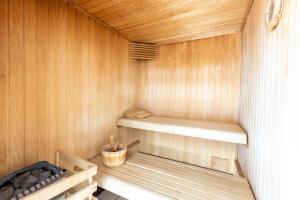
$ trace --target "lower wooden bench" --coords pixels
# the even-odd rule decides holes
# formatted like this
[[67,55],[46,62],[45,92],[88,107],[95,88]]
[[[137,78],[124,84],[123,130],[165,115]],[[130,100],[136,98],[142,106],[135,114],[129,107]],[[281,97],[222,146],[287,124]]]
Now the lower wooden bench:
[[108,168],[103,166],[101,156],[98,156],[90,161],[98,166],[98,174],[93,178],[98,182],[98,186],[117,194],[128,199],[182,199],[205,200],[253,200],[254,197],[246,178],[239,177],[224,173],[167,159],[162,158],[141,153],[135,153],[130,155],[127,161],[122,167],[114,168]]

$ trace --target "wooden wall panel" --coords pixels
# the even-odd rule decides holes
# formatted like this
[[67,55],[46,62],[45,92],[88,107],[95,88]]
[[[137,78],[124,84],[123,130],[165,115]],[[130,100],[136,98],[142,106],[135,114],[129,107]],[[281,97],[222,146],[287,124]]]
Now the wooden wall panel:
[[276,29],[271,32],[266,29],[264,19],[269,0],[255,0],[250,12],[242,34],[242,64],[241,87],[240,110],[240,122],[244,127],[248,133],[249,139],[249,148],[239,147],[238,152],[238,158],[245,175],[249,180],[257,199],[270,200],[295,199],[299,196],[299,189],[294,181],[299,179],[298,173],[294,173],[299,169],[299,114],[299,81],[300,77],[299,70],[299,33],[300,27],[299,14],[300,4],[298,0],[291,0],[285,1],[282,19]]
[[24,85],[24,31],[23,16],[24,12],[22,0],[13,0],[9,2],[9,22],[8,26],[9,36],[9,71],[10,69],[9,83],[10,87],[9,92],[9,133],[10,149],[9,153],[10,159],[10,169],[14,170],[19,168],[23,166],[25,160],[24,151],[25,145],[24,141],[25,139],[24,106],[25,102]]
[[[157,115],[179,117],[190,119],[195,119],[212,120],[230,122],[237,122],[239,109],[240,73],[240,52],[241,50],[239,34],[229,35],[194,41],[161,46],[159,59],[152,61],[139,61],[138,76],[138,106],[147,109]],[[230,163],[230,172],[234,174],[234,164],[233,162],[236,157],[236,144],[219,142],[165,134],[126,129],[122,129],[122,136],[125,141],[129,142],[139,137],[141,141],[141,151],[206,167],[211,167],[211,156],[219,157],[229,159]]]
[[0,97],[1,95],[0,102],[0,159],[0,174],[2,174],[9,170],[9,130],[8,132],[9,126],[9,56],[8,58],[9,53],[8,42],[9,42],[8,37],[8,1],[0,1]]
[[30,0],[29,3],[24,4],[24,53],[25,83],[25,164],[31,163],[37,159],[37,151],[38,153],[37,144],[37,138],[38,134],[37,123],[38,122],[37,111],[38,95],[37,91],[38,87],[37,82],[37,76],[36,51],[36,24],[37,20],[36,11],[36,0]]
[[76,63],[75,60],[75,53],[74,53],[76,48],[75,33],[75,8],[68,6],[67,11],[67,48],[66,52],[67,62],[67,72],[66,76],[67,84],[67,100],[66,98],[67,104],[67,141],[66,148],[68,152],[74,152],[75,146],[74,135],[73,135],[75,131],[75,104],[76,100],[75,95],[75,72],[74,67]]
[[[68,145],[65,143],[68,139],[67,124],[67,115],[68,117],[67,110],[67,70],[67,34],[59,34],[57,39],[59,42],[57,48],[58,59],[57,68],[57,81],[59,84],[59,90],[56,91],[57,95],[56,117],[57,119],[57,137],[56,141],[59,149],[64,151],[68,151]],[[67,10],[68,5],[62,2],[64,1],[58,1],[58,30],[63,33],[67,33],[68,29]]]
[[48,157],[48,126],[47,103],[47,72],[49,67],[48,62],[48,31],[48,1],[37,1],[37,7],[36,11],[37,15],[36,30],[36,39],[37,37],[36,46],[36,61],[38,78],[37,83],[38,90],[37,92],[38,96],[37,111],[38,109],[37,119],[37,123],[38,129],[37,127],[38,135],[37,139],[38,159],[41,160],[46,160]]
[[101,147],[108,139],[108,135],[112,133],[117,134],[118,130],[114,122],[125,109],[133,108],[136,101],[137,63],[128,57],[129,42],[118,34],[103,27],[89,17],[83,14],[64,1],[56,0],[24,0],[2,0],[0,4],[0,91],[1,95],[0,102],[0,175],[39,160],[45,160],[54,161],[56,150],[61,149],[85,158],[91,157],[99,153]]
[[287,5],[288,15],[288,22],[290,26],[288,28],[288,56],[287,60],[288,68],[286,72],[286,77],[287,81],[285,89],[284,110],[284,114],[282,115],[283,123],[281,138],[282,151],[281,154],[282,159],[281,162],[281,178],[279,187],[282,188],[280,199],[296,199],[299,195],[299,188],[297,182],[300,178],[300,173],[296,173],[300,168],[300,159],[299,155],[300,149],[299,143],[300,139],[300,127],[299,129],[300,116],[300,58],[299,54],[300,50],[300,11],[299,13],[300,5],[300,1],[294,0],[290,0]]

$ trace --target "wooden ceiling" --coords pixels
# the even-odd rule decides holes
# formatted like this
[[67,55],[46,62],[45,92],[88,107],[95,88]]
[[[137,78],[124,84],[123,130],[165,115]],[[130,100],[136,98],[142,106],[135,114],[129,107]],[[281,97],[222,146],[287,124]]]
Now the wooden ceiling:
[[73,3],[102,22],[123,35],[130,40],[136,42],[140,42],[166,44],[179,42],[239,32],[242,28],[250,7],[253,0],[72,0]]

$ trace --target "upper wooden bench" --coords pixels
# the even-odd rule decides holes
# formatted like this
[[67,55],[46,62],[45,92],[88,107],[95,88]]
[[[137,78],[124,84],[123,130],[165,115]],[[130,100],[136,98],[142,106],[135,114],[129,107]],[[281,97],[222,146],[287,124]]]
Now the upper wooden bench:
[[155,116],[145,118],[141,119],[127,118],[120,118],[116,121],[118,126],[133,128],[138,129],[153,131],[164,133],[174,134],[214,140],[234,143],[243,144],[247,144],[247,135],[245,131],[241,128],[239,124],[232,123],[216,122],[210,121],[190,120],[174,118],[161,117]]
[[210,200],[255,200],[246,178],[239,177],[224,173],[200,167],[179,162],[162,158],[141,153],[133,153],[135,154],[130,154],[128,159],[122,167],[114,168],[103,167],[101,155],[91,160],[95,164],[98,166],[98,174],[93,178],[98,182],[98,186],[131,200],[152,199],[156,200],[161,199]]

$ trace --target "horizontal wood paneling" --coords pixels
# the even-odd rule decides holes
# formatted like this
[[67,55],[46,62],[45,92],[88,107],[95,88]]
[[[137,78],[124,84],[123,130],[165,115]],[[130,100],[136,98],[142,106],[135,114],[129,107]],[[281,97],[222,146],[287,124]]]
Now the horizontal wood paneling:
[[246,14],[248,13],[248,9],[253,0],[220,0],[216,1],[206,0],[151,0],[144,1],[136,0],[125,0],[121,1],[117,0],[70,0],[86,11],[114,29],[132,41],[154,43],[167,44],[215,36],[239,32],[244,23]]
[[[146,109],[157,115],[194,119],[211,120],[229,122],[237,122],[239,109],[240,73],[240,34],[229,35],[200,40],[169,45],[164,45],[160,47],[160,58],[154,61],[139,61],[138,76],[138,106]],[[207,167],[211,167],[211,156],[229,159],[230,163],[230,172],[234,174],[234,160],[236,157],[236,148],[235,144],[193,138],[173,135],[122,128],[123,139],[127,142],[132,141],[138,137],[141,141],[141,151],[148,153]]]
[[16,0],[12,1],[4,0],[0,2],[0,96],[0,175],[38,160],[45,160],[54,161],[56,150],[61,149],[85,158],[91,157],[100,152],[101,145],[107,142],[107,135],[118,131],[115,125],[115,120],[124,110],[134,107],[137,75],[136,63],[128,57],[129,42],[122,36],[103,27],[90,18],[63,1],[57,0]]

